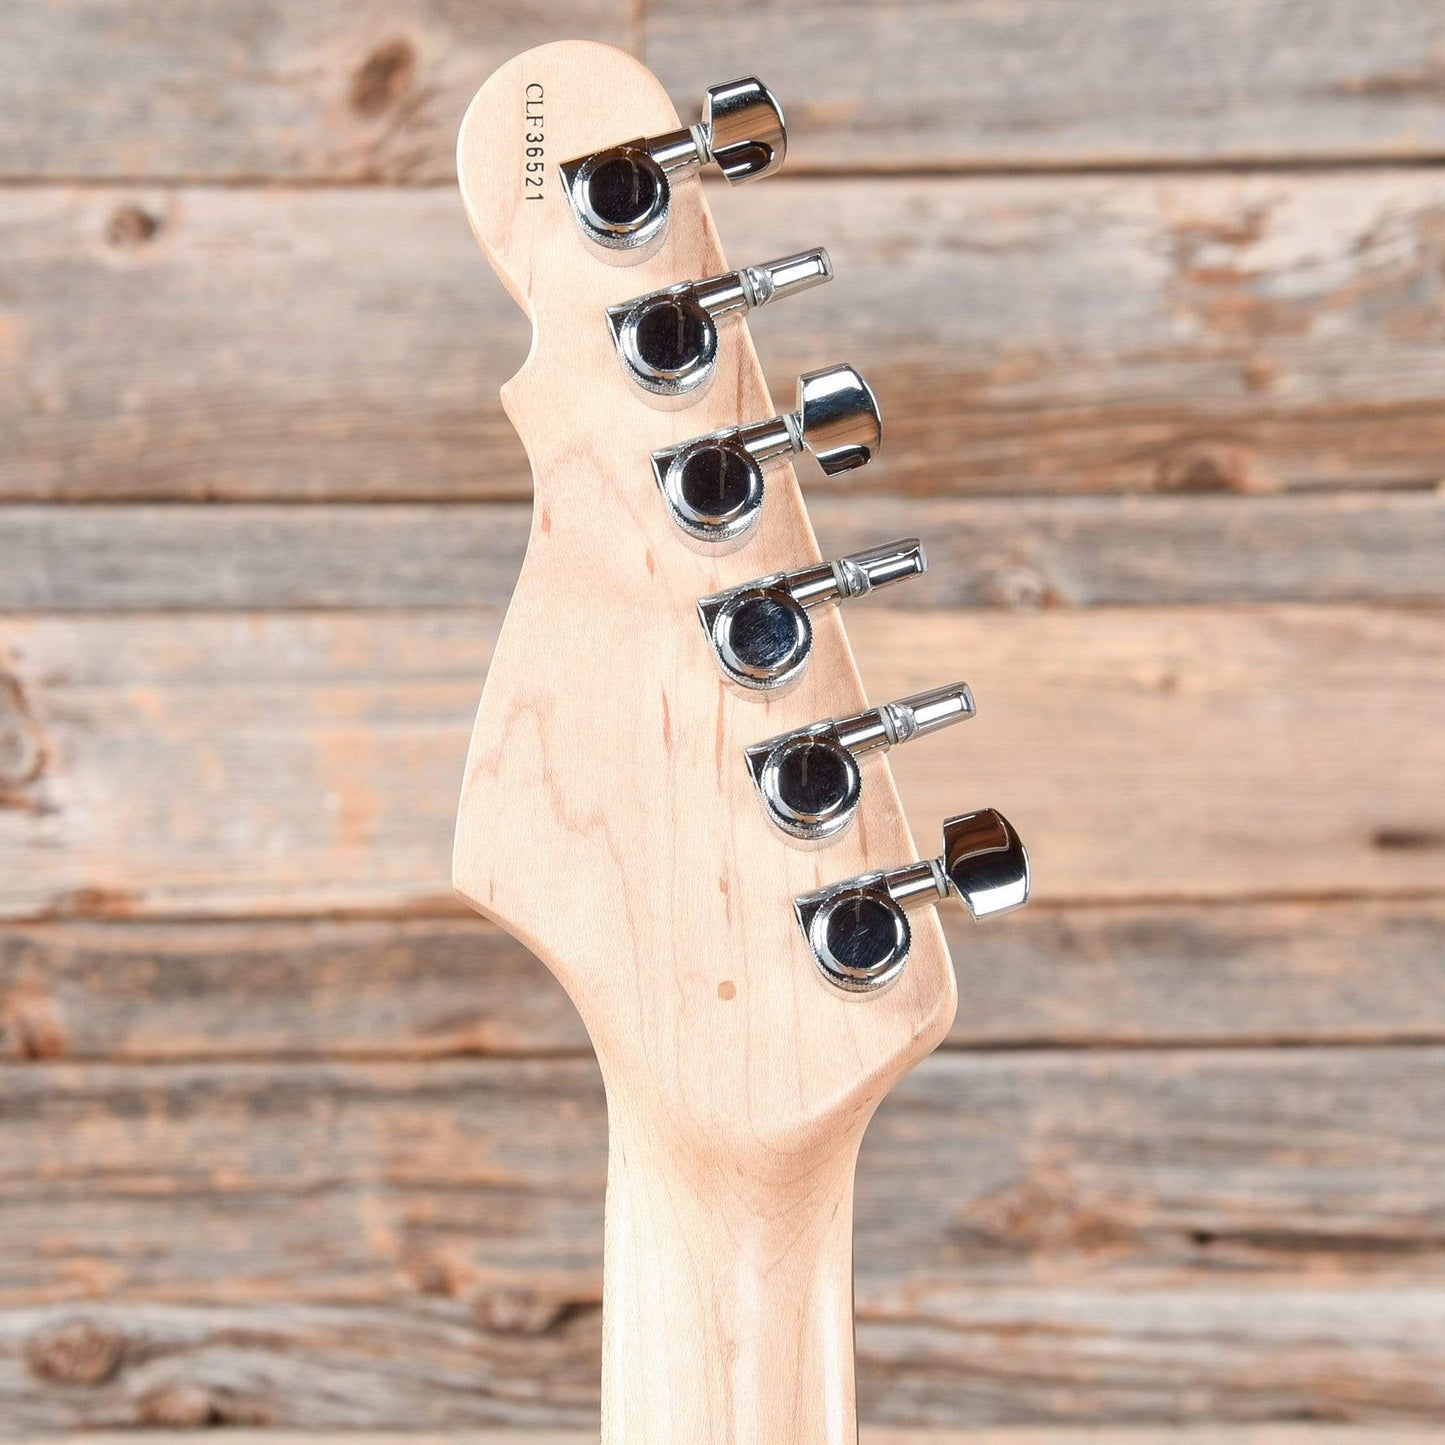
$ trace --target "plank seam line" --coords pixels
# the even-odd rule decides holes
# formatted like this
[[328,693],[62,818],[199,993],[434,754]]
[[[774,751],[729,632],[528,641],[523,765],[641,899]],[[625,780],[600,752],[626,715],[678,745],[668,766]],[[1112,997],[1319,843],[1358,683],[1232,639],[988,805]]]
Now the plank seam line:
[[[1311,157],[1282,155],[1133,158],[1119,157],[1072,161],[963,161],[953,164],[923,164],[892,166],[885,162],[844,166],[805,163],[789,167],[785,175],[792,180],[849,179],[884,181],[1000,179],[1017,178],[1119,177],[1216,174],[1220,175],[1354,173],[1362,171],[1431,171],[1445,167],[1445,152],[1410,156],[1332,154]],[[716,178],[706,177],[705,184],[718,185]]]
[[[1262,505],[1286,506],[1333,501],[1354,505],[1435,502],[1445,505],[1445,484],[1436,475],[1423,480],[1375,485],[1363,481],[1344,487],[1328,483],[1292,485],[1278,490],[1235,491],[1223,488],[1210,491],[1184,491],[1131,489],[1071,492],[1054,490],[1026,491],[1017,485],[1001,490],[892,492],[881,481],[872,491],[860,484],[847,490],[821,484],[810,492],[810,501],[831,505],[851,505],[859,500],[916,507],[1024,504],[1063,509],[1080,504],[1184,506],[1224,503],[1244,509]],[[255,493],[221,496],[158,494],[25,496],[0,494],[0,524],[8,514],[175,510],[222,516],[256,510],[318,513],[341,510],[388,510],[444,513],[497,509],[530,509],[535,499],[530,488],[458,498],[455,493],[386,492],[351,493],[319,498]],[[1420,410],[1438,410],[1438,404]]]
[[[248,924],[299,925],[334,922],[383,923],[473,921],[479,929],[495,928],[458,901],[454,906],[434,900],[410,907],[370,909],[328,908],[297,912],[244,911],[240,912],[160,912],[129,915],[57,911],[32,914],[0,915],[0,929],[54,927],[81,924],[98,924],[116,928]],[[1238,908],[1286,905],[1411,904],[1445,902],[1444,887],[1390,891],[1267,892],[1233,895],[1143,894],[1103,899],[1089,896],[1030,898],[1029,915],[1051,912],[1101,912],[1113,909]]]
[[1163,1035],[1146,1039],[1110,1038],[1106,1037],[1051,1039],[1042,1036],[1005,1041],[974,1041],[946,1039],[937,1052],[974,1055],[993,1054],[1035,1054],[1118,1053],[1131,1055],[1278,1051],[1295,1053],[1313,1050],[1352,1051],[1371,1049],[1408,1050],[1437,1047],[1445,1043],[1445,1029],[1395,1032],[1321,1034],[1308,1037],[1266,1034],[1257,1037],[1237,1036],[1209,1038]]
[[[891,181],[1035,178],[1231,175],[1269,174],[1306,175],[1368,171],[1430,171],[1445,168],[1445,152],[1422,155],[1356,155],[1338,153],[1307,157],[1283,155],[1132,158],[1120,157],[1073,161],[1054,160],[997,162],[971,161],[929,164],[860,164],[794,163],[774,184],[785,184],[791,180],[848,180]],[[201,176],[138,173],[107,176],[0,172],[0,188],[98,190],[118,188],[297,191],[342,190],[419,192],[456,189],[453,176],[369,179],[362,176],[278,176],[262,173]]]
[[[505,1052],[462,1051],[425,1053],[345,1051],[307,1053],[247,1052],[186,1055],[80,1055],[31,1060],[0,1058],[0,1078],[42,1075],[66,1070],[263,1071],[282,1065],[323,1069],[339,1065],[387,1070],[424,1069],[438,1065],[469,1065],[479,1070],[503,1069],[511,1065],[596,1062],[591,1046],[584,1048]],[[1375,1038],[1266,1039],[1258,1042],[1237,1040],[1145,1041],[1102,1040],[1094,1043],[998,1044],[945,1041],[933,1054],[961,1061],[1017,1055],[1038,1059],[1079,1056],[1131,1058],[1230,1055],[1253,1058],[1265,1054],[1408,1053],[1441,1050],[1445,1036],[1382,1036]]]
[[[1194,492],[1142,488],[1078,491],[1028,487],[1026,483],[1003,483],[962,492],[934,491],[900,491],[881,480],[840,488],[822,484],[810,489],[810,499],[841,503],[859,500],[915,503],[920,505],[974,502],[1069,503],[1083,500],[1162,501],[1217,500],[1276,502],[1289,499],[1373,498],[1442,496],[1442,481],[1436,468],[1412,478],[1374,481],[1362,476],[1345,487],[1326,481],[1293,483],[1281,489],[1244,492],[1223,488]],[[260,507],[275,508],[396,506],[465,507],[531,505],[535,496],[529,487],[458,496],[455,489],[437,490],[339,492],[324,499],[260,490],[188,495],[140,490],[120,493],[30,496],[14,492],[0,492],[0,507],[56,508],[144,507]],[[1383,414],[1387,418],[1438,416],[1439,402],[1425,401],[1365,410],[1373,417]],[[1021,420],[1053,409],[1048,405],[1010,407],[1006,415]],[[1350,420],[1349,409],[1345,407],[1335,409],[1335,417]],[[1296,420],[1313,421],[1313,414],[1298,414]],[[1207,441],[1209,437],[1191,436],[1188,440]]]
[[[1244,490],[1136,489],[1022,493],[1011,488],[994,493],[917,490],[900,493],[879,481],[874,492],[859,492],[859,486],[832,486],[821,476],[809,496],[828,505],[852,505],[859,496],[888,505],[925,506],[1015,503],[1024,501],[1061,507],[1082,504],[1136,504],[1182,505],[1221,503],[1241,506],[1329,501],[1359,505],[1405,500],[1413,504],[1432,499],[1445,505],[1445,481],[1432,472],[1432,481],[1302,485]],[[129,494],[99,493],[93,496],[65,494],[46,496],[0,495],[0,516],[7,512],[164,510],[168,509],[239,513],[257,508],[320,512],[339,508],[446,511],[530,505],[534,499],[531,489],[514,497],[503,491],[459,497],[453,490],[419,498],[413,492],[348,494],[341,496],[278,494],[274,501],[262,501],[253,493],[232,496],[210,493],[192,496],[166,492],[149,501]],[[1439,413],[1438,402],[1410,403],[1410,409],[1426,417]]]
[[[1333,598],[1288,596],[1231,602],[1212,597],[1131,600],[1124,598],[1030,606],[977,601],[952,602],[946,605],[920,605],[901,598],[880,598],[872,610],[903,616],[937,613],[995,617],[1078,616],[1095,613],[1209,613],[1233,617],[1277,609],[1306,609],[1323,615],[1342,610],[1417,616],[1445,615],[1445,596],[1428,595],[1383,597],[1341,595]],[[0,623],[48,617],[81,623],[158,617],[216,619],[244,616],[279,617],[387,616],[397,618],[432,617],[501,616],[507,605],[496,601],[416,602],[359,601],[294,603],[279,599],[273,602],[239,601],[228,605],[211,601],[200,606],[162,602],[108,608],[100,604],[72,607],[56,601],[27,603],[0,609]],[[1213,897],[1181,895],[1186,901],[1211,902]]]

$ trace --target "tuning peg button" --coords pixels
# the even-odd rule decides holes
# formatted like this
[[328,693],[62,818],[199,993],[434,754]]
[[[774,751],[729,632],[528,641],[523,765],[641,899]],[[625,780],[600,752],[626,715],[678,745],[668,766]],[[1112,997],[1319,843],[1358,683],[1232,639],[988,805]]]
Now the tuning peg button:
[[832,264],[825,249],[817,248],[763,264],[680,284],[608,308],[607,318],[621,361],[631,378],[662,405],[681,405],[705,392],[715,373],[719,342],[718,324],[784,296],[809,289],[833,279]]
[[848,992],[873,992],[887,986],[901,974],[911,949],[911,930],[905,910],[939,902],[953,892],[977,919],[1024,906],[1031,890],[1028,852],[1007,820],[993,808],[946,819],[944,826],[944,850],[940,857],[846,880],[794,899],[795,915],[822,974],[832,984]]
[[938,889],[940,898],[950,891],[958,896],[976,920],[1022,907],[1028,900],[1031,884],[1030,867],[1027,851],[1008,821],[994,809],[988,809],[947,819],[944,825],[944,851],[940,860],[949,890]]
[[922,547],[917,538],[908,538],[786,573],[772,574],[698,601],[700,623],[726,679],[748,691],[774,692],[797,680],[811,655],[813,635],[809,609],[864,595],[922,573],[927,566]]
[[747,748],[746,761],[770,819],[793,838],[812,843],[832,838],[844,829],[856,814],[863,789],[858,757],[871,751],[883,750],[969,718],[976,712],[969,686],[960,682],[907,697],[851,716],[820,722]]
[[736,184],[766,177],[780,169],[786,157],[787,140],[786,123],[780,104],[768,89],[753,76],[708,88],[698,131],[700,135],[699,150],[718,165],[729,182]]
[[561,164],[563,188],[586,236],[627,265],[646,256],[665,231],[669,216],[672,178],[711,161],[716,162],[729,182],[736,184],[770,175],[780,168],[786,155],[786,126],[779,103],[758,79],[749,77],[708,88],[699,124],[651,138],[638,138]]
[[877,399],[863,377],[852,366],[840,365],[802,375],[797,382],[797,410],[768,420],[709,434],[652,453],[653,472],[672,518],[691,538],[724,550],[741,544],[759,521],[764,494],[764,468],[776,460],[808,450],[826,474],[833,475],[865,465],[880,449],[882,429]]

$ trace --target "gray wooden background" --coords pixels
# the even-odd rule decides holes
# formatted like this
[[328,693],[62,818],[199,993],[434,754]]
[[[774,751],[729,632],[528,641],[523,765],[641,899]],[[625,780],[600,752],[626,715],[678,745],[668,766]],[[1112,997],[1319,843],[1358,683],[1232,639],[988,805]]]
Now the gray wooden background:
[[643,54],[687,113],[705,83],[757,69],[787,104],[795,147],[785,176],[713,201],[735,261],[826,242],[840,271],[834,287],[753,325],[776,396],[797,371],[847,358],[876,381],[891,431],[880,466],[809,492],[825,548],[918,530],[935,559],[927,581],[855,612],[851,629],[875,696],[963,671],[981,698],[961,778],[924,748],[897,767],[920,838],[950,806],[998,803],[1030,839],[1040,888],[1032,911],[989,929],[954,928],[963,1002],[953,1038],[882,1109],[865,1146],[859,1195],[858,1342],[864,1420],[988,1441],[1168,1440],[1195,1426],[1210,1443],[1439,1439],[1445,1422],[1445,14],[1433,0],[743,0],[722,10],[701,0],[156,0],[5,0],[0,35],[0,1433],[173,1426],[388,1432],[595,1429],[604,1122],[598,1077],[571,1009],[539,965],[448,899],[449,830],[469,721],[524,539],[529,477],[495,394],[526,352],[525,326],[471,242],[454,189],[450,148],[466,99],[498,62],[532,43],[586,34]]

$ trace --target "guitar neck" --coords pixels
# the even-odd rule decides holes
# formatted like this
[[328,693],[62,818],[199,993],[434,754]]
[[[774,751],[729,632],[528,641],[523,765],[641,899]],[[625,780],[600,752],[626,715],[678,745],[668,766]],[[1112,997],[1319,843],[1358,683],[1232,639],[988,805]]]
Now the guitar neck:
[[602,1403],[602,1445],[674,1445],[677,1441],[764,1442],[770,1445],[853,1445],[857,1440],[853,1356],[852,1201],[855,1149],[833,1148],[779,1160],[766,1178],[751,1177],[715,1158],[681,1159],[666,1138],[621,1108],[611,1110],[605,1244]]

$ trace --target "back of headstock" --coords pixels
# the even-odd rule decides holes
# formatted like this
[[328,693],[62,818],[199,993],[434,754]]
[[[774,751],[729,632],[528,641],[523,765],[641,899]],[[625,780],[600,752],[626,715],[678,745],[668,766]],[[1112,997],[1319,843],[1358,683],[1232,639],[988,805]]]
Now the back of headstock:
[[[748,131],[767,123],[766,105],[747,87],[717,95],[699,130],[684,128],[658,82],[626,53],[579,41],[532,50],[498,70],[468,111],[459,142],[459,176],[473,230],[496,271],[534,323],[532,350],[502,400],[529,453],[536,488],[531,543],[489,670],[465,775],[453,868],[457,892],[518,936],[552,968],[576,1002],[594,1041],[608,1089],[611,1136],[604,1436],[633,1441],[845,1438],[851,1421],[849,1190],[856,1144],[891,1082],[943,1039],[956,1007],[953,974],[934,909],[908,906],[901,952],[888,967],[853,969],[828,953],[827,909],[871,947],[905,915],[896,904],[938,901],[951,883],[979,914],[1022,901],[1021,847],[994,814],[962,821],[944,859],[919,863],[885,758],[878,751],[970,714],[964,686],[870,710],[835,602],[902,579],[923,566],[912,538],[832,566],[822,562],[788,457],[805,446],[829,469],[846,470],[876,451],[867,386],[847,367],[807,377],[798,414],[778,415],[739,313],[831,273],[823,253],[731,273],[694,173],[666,168],[661,220],[632,248],[584,232],[576,164],[631,137],[663,137],[662,158],[693,157],[709,143],[733,174],[767,174],[781,157]],[[633,162],[613,166],[595,198],[606,220],[623,204],[655,199]],[[720,432],[766,465],[765,501],[724,458],[684,446]],[[808,791],[840,779],[851,787],[846,815],[809,815]],[[729,1338],[693,1346],[674,1294],[679,1280],[700,1281],[690,1327]],[[650,391],[624,358],[681,361]],[[797,1404],[820,1371],[844,1403]],[[684,356],[714,318],[704,368]],[[635,298],[668,292],[655,311],[628,309]],[[862,880],[844,901],[830,892],[841,880]],[[750,1296],[751,1324],[731,1309]]]

